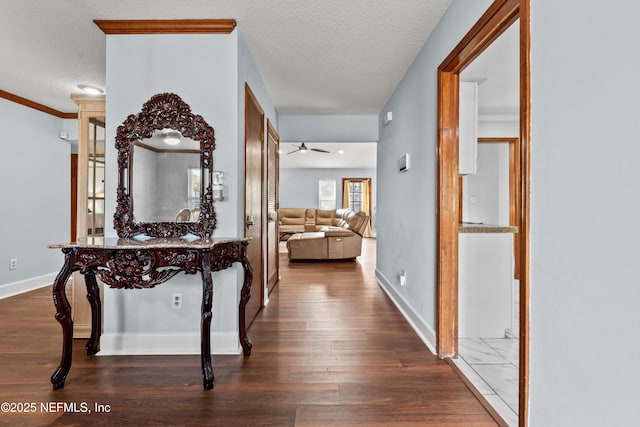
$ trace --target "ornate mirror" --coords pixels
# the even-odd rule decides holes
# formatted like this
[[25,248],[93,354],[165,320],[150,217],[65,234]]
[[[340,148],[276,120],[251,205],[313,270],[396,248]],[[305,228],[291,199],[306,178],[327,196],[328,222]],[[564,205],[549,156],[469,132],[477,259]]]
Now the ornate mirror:
[[114,226],[120,238],[128,238],[140,233],[152,237],[180,237],[190,233],[207,240],[217,225],[213,205],[212,186],[213,151],[215,147],[214,129],[199,115],[192,114],[189,106],[177,95],[170,93],[156,94],[142,106],[142,110],[136,115],[130,115],[117,130],[116,139],[119,172],[117,192],[117,206],[114,218]]

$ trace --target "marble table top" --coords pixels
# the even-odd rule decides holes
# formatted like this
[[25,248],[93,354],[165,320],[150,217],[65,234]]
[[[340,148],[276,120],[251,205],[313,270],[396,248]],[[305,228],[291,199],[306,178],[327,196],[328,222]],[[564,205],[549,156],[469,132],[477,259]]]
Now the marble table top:
[[462,222],[459,227],[459,233],[518,233],[518,226],[500,225],[494,225],[490,224],[478,223]]
[[215,238],[204,240],[197,237],[165,238],[151,238],[143,236],[135,236],[137,237],[125,239],[114,237],[91,237],[79,239],[75,242],[49,244],[48,248],[56,249],[71,248],[75,247],[82,248],[116,249],[173,248],[188,248],[197,249],[210,248],[216,245],[230,242],[243,241],[247,241],[251,238]]

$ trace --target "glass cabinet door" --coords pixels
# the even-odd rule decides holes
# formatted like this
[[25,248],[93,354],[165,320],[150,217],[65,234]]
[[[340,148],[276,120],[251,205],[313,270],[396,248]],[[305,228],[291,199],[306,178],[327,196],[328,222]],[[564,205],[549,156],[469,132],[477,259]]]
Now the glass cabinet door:
[[104,236],[105,214],[104,198],[105,186],[105,126],[103,117],[97,117],[89,119],[88,160],[88,164],[87,221],[87,236]]

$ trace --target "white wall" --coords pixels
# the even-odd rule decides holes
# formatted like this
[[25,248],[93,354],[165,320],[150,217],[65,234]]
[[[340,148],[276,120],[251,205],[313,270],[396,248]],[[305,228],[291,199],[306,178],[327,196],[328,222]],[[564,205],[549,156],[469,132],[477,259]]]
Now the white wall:
[[281,115],[280,120],[280,135],[281,141],[294,142],[374,142],[378,140],[378,119],[376,115]]
[[637,162],[640,157],[640,81],[638,75],[640,60],[636,54],[640,31],[637,18],[640,14],[640,3],[619,0],[605,3],[574,0],[531,1],[531,181],[531,357],[530,426],[637,426],[640,411],[637,401],[640,372],[636,363],[640,358],[640,344],[636,338],[640,327],[640,289],[638,277],[640,229],[635,226],[635,214],[640,208],[640,169]]
[[[438,66],[487,8],[491,0],[454,0],[427,42],[382,111],[379,119],[380,139],[378,145],[378,158],[377,263],[376,276],[383,287],[392,296],[425,341],[431,348],[435,348],[436,242],[437,74]],[[405,152],[411,156],[411,169],[407,172],[399,173],[396,160]],[[383,127],[382,114],[387,111],[393,111],[393,122]],[[402,269],[407,270],[407,284],[404,288],[399,286],[399,274]]]
[[509,189],[509,143],[505,142],[479,143],[477,149],[477,172],[463,177],[463,221],[499,225],[509,225],[510,218]]
[[[514,120],[502,120],[498,121],[494,120],[484,120],[480,116],[478,124],[478,137],[485,137],[489,138],[494,137],[520,137],[519,121],[516,117]],[[518,60],[515,57],[514,60]]]
[[[194,114],[200,114],[215,129],[216,147],[214,154],[214,169],[223,170],[231,185],[236,186],[242,175],[238,168],[238,51],[237,32],[227,35],[107,35],[107,141],[114,141],[116,129],[128,115],[138,113],[145,102],[156,93],[171,92],[178,94],[190,107]],[[155,289],[126,291],[107,289],[105,293],[105,317],[102,354],[147,352],[176,353],[184,352],[199,353],[201,286],[200,276],[180,275]],[[238,267],[214,274],[215,292],[212,327],[212,348],[214,352],[237,352],[237,295],[240,284]],[[230,191],[227,201],[215,205],[218,223],[214,236],[235,236],[238,228],[236,191]],[[113,218],[117,177],[117,161],[113,144],[107,142],[107,191],[106,196],[107,218]],[[170,308],[171,292],[183,292],[183,310],[174,310]],[[107,226],[106,234],[114,236],[116,232]]]
[[[63,127],[63,119],[0,98],[0,133],[3,137],[3,146],[0,158],[0,199],[3,205],[0,214],[0,298],[29,290],[52,283],[64,260],[63,255],[59,250],[47,249],[48,244],[70,241],[70,144],[58,137]],[[13,258],[18,258],[18,269],[9,271],[9,260]]]

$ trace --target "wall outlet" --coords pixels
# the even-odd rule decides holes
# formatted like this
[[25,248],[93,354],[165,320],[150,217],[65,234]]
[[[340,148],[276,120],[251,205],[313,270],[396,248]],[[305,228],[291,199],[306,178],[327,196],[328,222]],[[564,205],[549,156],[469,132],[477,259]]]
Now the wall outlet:
[[16,270],[18,266],[18,262],[17,258],[11,258],[9,262],[9,269],[12,270]]
[[406,286],[406,281],[407,275],[406,270],[403,269],[401,272],[400,277],[400,286]]
[[182,307],[182,293],[173,293],[171,297],[171,302],[173,310],[174,309],[181,309]]

